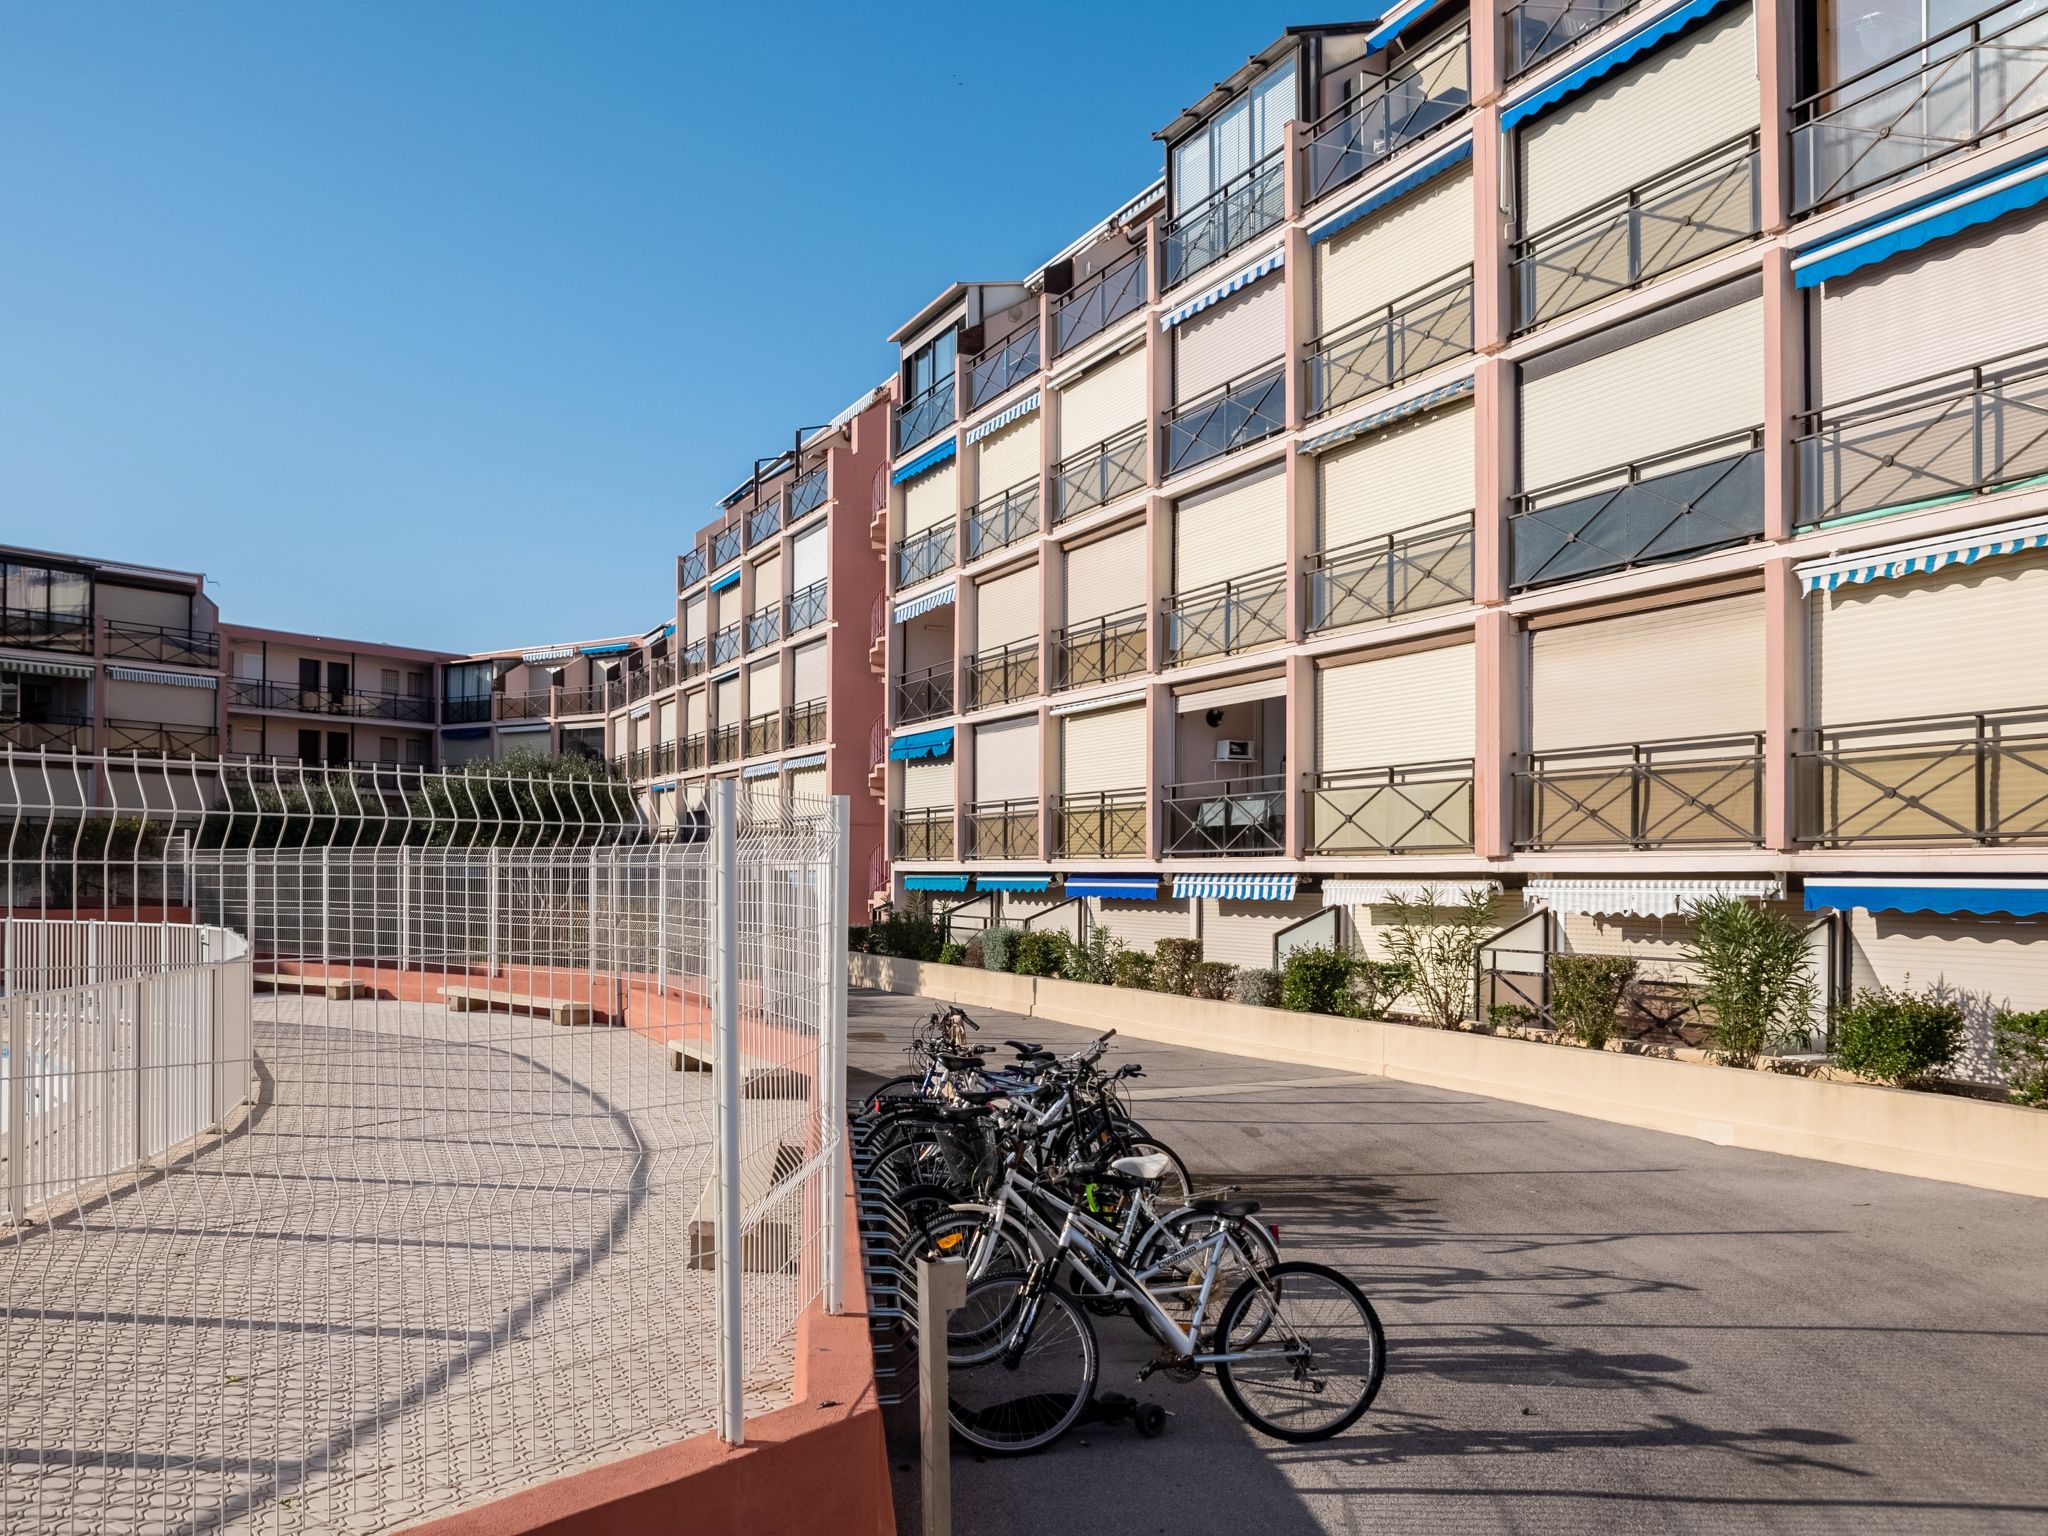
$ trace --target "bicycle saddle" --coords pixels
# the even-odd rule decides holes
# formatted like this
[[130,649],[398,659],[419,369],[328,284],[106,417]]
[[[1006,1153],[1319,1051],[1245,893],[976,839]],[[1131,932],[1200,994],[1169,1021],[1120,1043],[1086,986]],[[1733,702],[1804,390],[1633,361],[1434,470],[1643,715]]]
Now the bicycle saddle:
[[1038,1044],[1011,1039],[1003,1042],[1022,1056],[1033,1057],[1050,1056],[1051,1053],[1047,1051]]
[[1247,1199],[1198,1199],[1189,1201],[1185,1209],[1198,1214],[1213,1215],[1228,1219],[1246,1218],[1256,1213],[1260,1208],[1259,1201]]
[[1120,1157],[1108,1165],[1109,1171],[1125,1178],[1148,1183],[1162,1178],[1171,1167],[1171,1159],[1164,1154]]
[[975,1054],[963,1054],[941,1053],[939,1057],[940,1062],[950,1071],[959,1071],[980,1070],[984,1065],[984,1058]]

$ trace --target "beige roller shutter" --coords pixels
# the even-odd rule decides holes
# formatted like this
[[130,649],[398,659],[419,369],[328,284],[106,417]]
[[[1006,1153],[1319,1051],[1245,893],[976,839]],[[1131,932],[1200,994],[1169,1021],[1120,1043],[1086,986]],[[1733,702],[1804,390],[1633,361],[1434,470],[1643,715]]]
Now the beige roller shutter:
[[943,759],[914,759],[903,763],[903,807],[909,810],[924,810],[954,806],[954,762],[950,756]]
[[826,697],[828,672],[825,642],[821,641],[794,650],[791,654],[793,702],[800,704],[820,701]]
[[739,620],[741,613],[741,586],[736,583],[730,587],[713,595],[713,632],[725,629]]
[[1316,246],[1317,331],[1325,336],[1426,286],[1469,269],[1474,257],[1475,217],[1470,164],[1437,176],[1417,190]]
[[771,608],[782,601],[782,554],[778,551],[754,567],[754,612],[758,613],[765,608]]
[[1063,459],[1143,423],[1146,417],[1146,353],[1141,347],[1092,368],[1059,390],[1057,397],[1058,423],[1057,451]]
[[977,498],[984,499],[1028,482],[1036,483],[1040,475],[1041,430],[1039,413],[1033,412],[1007,427],[981,440],[978,445]]
[[656,712],[656,720],[657,726],[656,741],[672,741],[677,739],[676,722],[677,718],[675,702],[670,700],[661,703]]
[[1202,899],[1201,930],[1203,960],[1247,967],[1271,967],[1274,963],[1273,941],[1280,930],[1314,915],[1321,909],[1320,895],[1302,894],[1287,902],[1221,900],[1209,898]]
[[685,623],[684,634],[687,643],[703,642],[707,637],[708,605],[704,594],[700,593],[686,601],[684,608]]
[[1184,939],[1192,936],[1189,904],[1184,900],[1130,901],[1087,898],[1091,926],[1106,928],[1129,948],[1149,955],[1154,952],[1159,939]]
[[1038,719],[1034,714],[977,727],[975,734],[975,801],[984,803],[1037,798],[1039,790],[1039,746]]
[[2048,701],[2048,555],[1996,558],[1905,578],[1844,587],[1808,597],[1810,703],[1814,722],[1825,727],[1918,716],[2039,707]]
[[749,814],[757,817],[774,815],[779,812],[781,804],[781,775],[769,773],[755,776],[742,781]]
[[1468,643],[1382,659],[1325,668],[1317,673],[1318,767],[1323,772],[1468,760],[1474,757],[1476,707],[1474,649]]
[[941,466],[906,482],[904,486],[905,526],[906,536],[951,523],[956,515],[956,462],[950,459]]
[[1041,627],[1039,570],[1036,564],[976,585],[976,650],[984,652],[1038,636]]
[[748,669],[748,709],[751,716],[764,714],[781,708],[781,674],[779,655],[752,665]]
[[1175,401],[1187,402],[1231,380],[1256,372],[1265,364],[1278,362],[1284,351],[1285,282],[1276,273],[1174,327]]
[[800,591],[826,578],[828,561],[827,526],[822,523],[808,528],[791,541],[791,592]]
[[1146,525],[1140,524],[1101,540],[1069,547],[1066,556],[1066,623],[1068,627],[1147,605]]
[[1180,499],[1174,506],[1174,590],[1183,594],[1229,578],[1248,576],[1286,564],[1286,488],[1284,466],[1277,464]]
[[828,791],[825,765],[820,764],[791,770],[787,776],[788,799],[793,803],[804,805],[805,810],[828,799]]
[[1062,794],[1073,795],[1144,788],[1148,777],[1145,730],[1146,710],[1142,702],[1069,716],[1060,719],[1061,739]]
[[1536,752],[1757,732],[1764,725],[1764,607],[1762,594],[1745,595],[1543,630],[1531,635],[1531,742]]
[[[1871,912],[1859,909],[1849,913],[1850,984],[1856,990],[1878,986],[1958,989],[1973,997],[1997,999],[2000,1006],[2023,1012],[2048,1008],[2048,925],[2034,922]],[[1989,1062],[1983,1010],[1969,1009],[1973,1016],[1962,1060]]]
[[735,675],[721,680],[715,684],[715,706],[716,724],[720,729],[741,723],[740,678]]
[[1468,400],[1377,431],[1321,456],[1317,462],[1321,549],[1333,550],[1472,510],[1476,504],[1474,408]]
[[698,689],[685,695],[685,708],[686,736],[700,736],[706,733],[708,726],[708,698],[706,690]]
[[1521,231],[1534,234],[1759,126],[1760,114],[1752,7],[1745,4],[1691,31],[1565,105],[1541,116],[1521,133]]

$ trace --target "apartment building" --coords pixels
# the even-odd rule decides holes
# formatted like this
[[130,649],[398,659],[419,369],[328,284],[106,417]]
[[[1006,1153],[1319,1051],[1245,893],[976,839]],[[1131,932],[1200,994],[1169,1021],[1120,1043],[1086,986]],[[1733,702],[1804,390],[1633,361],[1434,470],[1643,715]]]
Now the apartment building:
[[473,653],[443,666],[439,762],[450,767],[476,760],[502,759],[516,751],[577,754],[625,768],[625,746],[612,747],[611,715],[627,708],[629,685],[635,699],[644,697],[660,667],[651,667],[643,635],[612,635],[591,640]]
[[307,765],[424,768],[435,765],[438,669],[453,653],[230,624],[221,627],[227,658],[226,699],[226,751],[231,758]]
[[954,284],[898,329],[900,373],[888,472],[888,602],[890,895],[922,891],[1015,921],[1086,911],[1130,941],[1199,934],[1211,958],[1266,965],[1289,943],[1347,932],[1369,945],[1394,893],[1485,890],[1505,925],[1532,911],[1547,946],[1671,954],[1684,941],[1683,902],[1719,890],[1803,908],[1836,987],[1910,976],[2033,1007],[2048,1005],[2048,600],[2048,435],[2038,426],[2048,322],[2037,279],[2048,238],[2048,96],[2021,60],[2048,19],[2025,3],[1938,28],[1922,7],[1753,0],[1531,0],[1501,8],[1416,0],[1365,26],[1293,28],[1162,127],[1163,180],[1016,282]]

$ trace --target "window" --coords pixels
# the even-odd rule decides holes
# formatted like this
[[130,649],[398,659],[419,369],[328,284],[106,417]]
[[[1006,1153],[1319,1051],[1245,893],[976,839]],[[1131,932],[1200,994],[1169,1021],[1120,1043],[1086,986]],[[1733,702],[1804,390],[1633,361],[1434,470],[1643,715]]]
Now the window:
[[91,582],[85,572],[0,561],[0,607],[6,610],[8,636],[30,641],[61,633],[89,629],[91,610]]
[[409,765],[424,766],[428,761],[427,742],[423,737],[412,737],[405,742],[405,760]]
[[407,697],[417,699],[426,697],[425,674],[417,670],[408,670],[405,675],[405,692]]
[[1178,214],[1196,206],[1281,149],[1285,124],[1295,116],[1295,72],[1291,58],[1261,77],[1249,90],[1216,113],[1199,131],[1175,145],[1172,154],[1174,212]]
[[494,664],[489,662],[451,664],[444,672],[445,698],[455,700],[487,698],[491,694]]
[[301,694],[314,695],[321,691],[321,665],[316,659],[301,658],[298,663],[298,687]]
[[12,674],[0,674],[0,720],[13,721],[20,719],[21,692],[19,678]]
[[387,695],[397,695],[400,688],[400,674],[397,668],[383,668],[381,672],[381,691]]
[[350,756],[350,737],[346,731],[331,731],[326,734],[327,763],[331,766],[347,766]]
[[399,739],[392,736],[382,736],[380,740],[380,760],[385,763],[395,764],[400,760]]
[[904,361],[903,370],[906,399],[916,398],[941,382],[952,378],[955,372],[958,332],[957,326],[947,330],[915,350]]
[[[1980,0],[1860,0],[1852,6],[1830,0],[1816,8],[1819,34],[1818,59],[1825,87],[1846,81],[1987,10]],[[1884,78],[1906,78],[1934,59],[1924,53],[1901,60]],[[2016,6],[2001,12],[1999,25],[2023,15],[2024,7]]]
[[321,761],[321,750],[322,736],[318,730],[303,730],[298,731],[298,760],[302,765],[317,766]]

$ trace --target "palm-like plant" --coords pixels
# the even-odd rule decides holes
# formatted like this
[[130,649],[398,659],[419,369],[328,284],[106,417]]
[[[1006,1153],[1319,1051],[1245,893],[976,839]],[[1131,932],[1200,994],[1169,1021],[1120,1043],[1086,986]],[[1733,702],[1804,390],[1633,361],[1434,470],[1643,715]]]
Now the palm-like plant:
[[1759,1056],[1804,1039],[1815,1013],[1818,991],[1806,935],[1792,919],[1764,905],[1737,897],[1715,896],[1698,901],[1690,910],[1694,928],[1688,957],[1704,976],[1699,1000],[1712,1019],[1707,1029],[1710,1050],[1730,1065],[1751,1066]]

